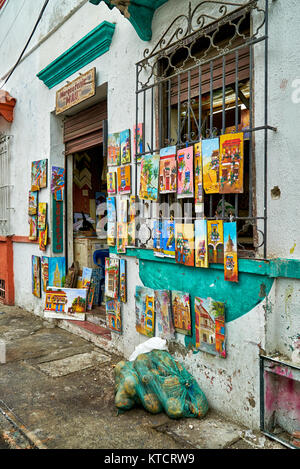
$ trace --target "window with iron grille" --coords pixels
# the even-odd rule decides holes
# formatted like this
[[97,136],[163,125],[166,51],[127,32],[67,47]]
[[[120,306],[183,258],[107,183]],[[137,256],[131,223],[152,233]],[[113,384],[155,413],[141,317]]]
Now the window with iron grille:
[[9,136],[0,136],[0,236],[6,236],[10,234],[10,171],[9,148]]
[[[268,0],[247,0],[238,2],[207,0],[203,0],[194,8],[189,2],[188,12],[180,14],[171,24],[152,51],[145,49],[144,58],[136,64],[136,124],[142,122],[144,127],[143,138],[143,150],[140,154],[136,145],[136,195],[138,195],[138,162],[144,154],[159,154],[161,147],[176,146],[177,150],[195,144],[201,140],[231,133],[244,132],[244,192],[240,194],[210,194],[204,196],[204,217],[210,219],[232,220],[237,221],[239,254],[245,257],[255,257],[257,249],[262,248],[264,257],[267,258],[267,143],[269,130],[277,130],[268,125]],[[172,218],[189,221],[203,215],[195,212],[194,199],[184,199],[178,200],[175,194],[160,195],[158,212],[155,203],[152,203],[152,218]],[[257,44],[263,57],[262,77],[263,75],[264,114],[262,118],[263,125],[254,127],[254,55]],[[258,213],[256,205],[255,162],[255,132],[262,132],[264,136],[264,151],[262,156],[264,169],[264,201],[262,213]]]
[[3,300],[5,300],[5,281],[0,279],[0,301]]

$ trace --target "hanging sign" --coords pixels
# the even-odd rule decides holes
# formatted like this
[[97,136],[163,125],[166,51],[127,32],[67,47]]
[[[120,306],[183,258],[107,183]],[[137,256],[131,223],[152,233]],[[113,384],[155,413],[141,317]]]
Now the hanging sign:
[[57,115],[74,106],[91,97],[95,95],[96,91],[96,85],[95,83],[96,69],[94,68],[83,74],[57,91],[56,96],[56,115]]

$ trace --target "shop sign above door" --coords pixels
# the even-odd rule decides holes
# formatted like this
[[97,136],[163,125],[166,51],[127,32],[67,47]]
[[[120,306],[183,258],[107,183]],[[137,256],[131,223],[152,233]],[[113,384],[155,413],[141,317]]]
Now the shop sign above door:
[[60,114],[68,109],[95,95],[96,91],[96,81],[95,83],[96,69],[94,68],[83,74],[57,91],[56,96],[56,115]]

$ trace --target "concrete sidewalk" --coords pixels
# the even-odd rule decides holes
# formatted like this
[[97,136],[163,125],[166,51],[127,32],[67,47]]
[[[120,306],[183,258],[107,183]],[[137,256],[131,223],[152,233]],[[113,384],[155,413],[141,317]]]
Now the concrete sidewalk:
[[114,379],[113,368],[122,358],[98,347],[92,343],[19,308],[0,306],[0,338],[6,341],[6,364],[0,364],[0,448],[8,445],[12,448],[87,449],[221,449],[225,448],[236,449],[286,449],[279,444],[249,430],[211,411],[203,420],[187,419],[176,421],[169,419],[165,414],[151,415],[143,409],[135,409],[118,416],[114,403]]

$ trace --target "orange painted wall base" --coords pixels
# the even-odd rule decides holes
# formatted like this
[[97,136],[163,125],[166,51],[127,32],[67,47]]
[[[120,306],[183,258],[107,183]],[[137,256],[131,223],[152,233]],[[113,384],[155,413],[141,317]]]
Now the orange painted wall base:
[[13,257],[13,242],[12,237],[0,237],[0,279],[5,281],[5,296],[4,300],[0,297],[0,301],[4,302],[4,304],[9,305],[14,305],[15,296],[14,287],[14,280]]

